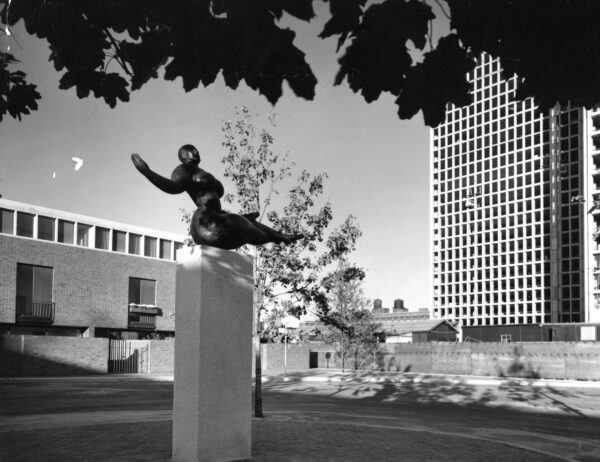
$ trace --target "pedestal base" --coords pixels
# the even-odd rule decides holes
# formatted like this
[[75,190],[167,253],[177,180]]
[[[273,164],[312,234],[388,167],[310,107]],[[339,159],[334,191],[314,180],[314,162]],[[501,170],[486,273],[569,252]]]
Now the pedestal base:
[[253,274],[251,257],[234,252],[203,246],[185,247],[177,252],[176,292],[174,401],[173,408],[173,457],[176,462],[221,462],[251,458],[251,334],[252,328]]

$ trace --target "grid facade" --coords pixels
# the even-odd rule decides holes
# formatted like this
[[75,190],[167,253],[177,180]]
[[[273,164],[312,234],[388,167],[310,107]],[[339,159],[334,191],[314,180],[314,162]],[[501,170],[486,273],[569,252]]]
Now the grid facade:
[[501,325],[583,321],[584,284],[581,277],[585,264],[583,248],[585,211],[582,135],[582,118],[587,114],[582,109],[569,107],[557,108],[545,113],[535,106],[533,100],[514,101],[517,79],[503,80],[498,61],[484,55],[469,77],[473,99],[472,104],[464,108],[448,107],[445,121],[432,131],[431,143],[432,253],[432,317],[458,321],[464,326]]

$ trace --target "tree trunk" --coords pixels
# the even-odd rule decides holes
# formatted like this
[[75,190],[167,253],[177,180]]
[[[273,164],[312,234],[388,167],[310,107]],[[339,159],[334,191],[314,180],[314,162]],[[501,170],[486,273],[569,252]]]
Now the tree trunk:
[[255,344],[255,384],[254,407],[254,416],[258,418],[264,417],[262,410],[262,355],[261,350],[260,337],[257,330],[255,333],[254,346]]
[[262,352],[260,340],[260,321],[262,309],[263,295],[263,288],[260,283],[255,285],[254,300],[255,320],[254,337],[255,359],[255,382],[254,405],[254,417],[259,418],[265,417],[262,410]]
[[342,331],[341,340],[341,345],[342,363],[342,372],[344,372],[345,364],[345,352],[344,335]]

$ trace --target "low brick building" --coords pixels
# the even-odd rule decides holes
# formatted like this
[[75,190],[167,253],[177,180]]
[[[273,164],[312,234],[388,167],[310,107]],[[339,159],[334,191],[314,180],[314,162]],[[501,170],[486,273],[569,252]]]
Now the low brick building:
[[394,323],[394,330],[385,330],[385,343],[422,343],[435,341],[438,342],[457,342],[458,330],[453,324],[445,320],[434,319],[436,320],[416,320]]
[[174,335],[175,283],[175,253],[186,237],[81,215],[0,199],[0,334],[21,334],[102,337],[129,339],[170,337]]

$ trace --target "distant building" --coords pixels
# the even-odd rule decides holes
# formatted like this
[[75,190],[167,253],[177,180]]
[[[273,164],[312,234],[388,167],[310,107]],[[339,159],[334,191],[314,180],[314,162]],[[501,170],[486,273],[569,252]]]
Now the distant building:
[[174,334],[176,252],[186,237],[8,200],[0,198],[0,334],[19,334],[104,337],[130,339],[153,337],[170,337]]
[[421,343],[435,341],[453,342],[457,341],[458,331],[454,325],[445,320],[430,320],[421,320],[399,321],[394,324],[394,330],[385,330],[385,343]]
[[499,61],[484,54],[468,77],[471,87],[472,103],[464,107],[448,105],[445,120],[431,132],[431,203],[432,317],[458,322],[464,327],[600,322],[600,108],[589,110],[568,105],[541,111],[532,98],[522,101],[515,99],[518,83],[517,75],[505,80]]
[[[375,299],[373,302],[372,316],[373,322],[381,326],[380,333],[382,338],[393,332],[398,332],[401,326],[405,326],[407,322],[425,321],[430,319],[430,313],[428,308],[421,308],[417,311],[409,311],[404,305],[404,301],[401,299],[394,300],[394,304],[392,308],[383,307],[382,299]],[[300,329],[306,331],[315,331],[323,327],[323,322],[316,320],[302,321],[300,324]]]
[[402,299],[395,299],[393,308],[383,308],[381,299],[375,299],[372,313],[374,322],[380,324],[382,333],[393,332],[397,330],[397,324],[409,321],[427,320],[430,319],[429,308],[420,308],[419,311],[410,311],[404,307],[404,303]]

